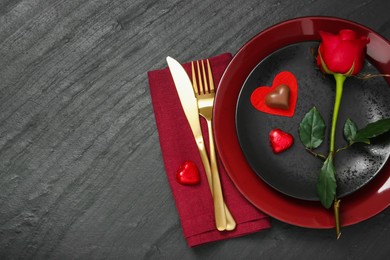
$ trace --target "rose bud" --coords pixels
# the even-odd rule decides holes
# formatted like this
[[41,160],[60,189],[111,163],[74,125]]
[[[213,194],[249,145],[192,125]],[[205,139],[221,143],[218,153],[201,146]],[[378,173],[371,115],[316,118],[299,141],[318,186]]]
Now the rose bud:
[[345,29],[340,31],[338,36],[328,32],[320,31],[320,35],[322,40],[318,49],[317,64],[325,73],[332,74],[338,73],[347,76],[355,75],[360,72],[363,66],[365,53],[365,47],[369,40],[370,39],[364,36],[359,36],[354,30]]

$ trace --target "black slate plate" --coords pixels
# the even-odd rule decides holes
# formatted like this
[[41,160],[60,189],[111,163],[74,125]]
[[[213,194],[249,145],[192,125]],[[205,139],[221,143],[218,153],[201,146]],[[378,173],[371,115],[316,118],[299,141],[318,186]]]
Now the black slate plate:
[[[331,124],[331,115],[333,108],[335,84],[333,77],[322,74],[315,65],[313,50],[317,50],[318,42],[303,42],[294,45],[290,45],[273,53],[266,58],[251,72],[243,86],[236,106],[236,128],[238,137],[243,153],[254,171],[269,185],[286,195],[305,200],[318,200],[316,189],[317,177],[323,162],[309,154],[299,140],[298,127],[300,122],[306,113],[315,105],[320,112],[327,124],[327,140],[315,151],[326,154],[329,146],[328,138]],[[366,80],[362,80],[350,77],[345,81],[336,134],[336,149],[345,145],[342,128],[347,118],[351,118],[361,128],[368,123],[390,116],[390,88],[382,77]],[[335,163],[337,174],[337,193],[339,198],[348,195],[367,184],[380,170],[387,161],[390,151],[390,134],[385,134],[374,139],[372,145],[356,144],[346,150],[337,153]],[[296,76],[298,83],[298,99],[295,113],[293,117],[285,117],[266,114],[255,109],[250,102],[250,96],[255,89],[260,86],[271,86],[273,80],[277,73],[287,70],[291,72]],[[274,154],[271,149],[268,137],[270,131],[275,128],[280,128],[294,136],[295,143],[290,149],[280,154]],[[380,73],[367,61],[361,73]]]

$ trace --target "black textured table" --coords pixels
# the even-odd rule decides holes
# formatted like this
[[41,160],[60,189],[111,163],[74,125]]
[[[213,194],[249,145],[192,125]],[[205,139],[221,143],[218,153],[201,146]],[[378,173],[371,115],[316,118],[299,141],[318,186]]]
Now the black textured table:
[[169,55],[183,61],[209,57],[225,52],[235,53],[247,41],[262,30],[281,21],[299,16],[318,15],[336,16],[363,24],[390,39],[390,1],[339,1],[335,0],[317,1],[292,0],[284,1],[180,1],[40,0],[1,0],[0,6],[0,259],[197,259],[390,259],[390,210],[385,210],[369,220],[344,228],[342,238],[336,241],[333,230],[317,230],[297,227],[272,219],[272,228],[242,237],[208,244],[190,249],[184,240],[178,216],[165,173],[151,101],[146,71],[166,67],[165,57]]

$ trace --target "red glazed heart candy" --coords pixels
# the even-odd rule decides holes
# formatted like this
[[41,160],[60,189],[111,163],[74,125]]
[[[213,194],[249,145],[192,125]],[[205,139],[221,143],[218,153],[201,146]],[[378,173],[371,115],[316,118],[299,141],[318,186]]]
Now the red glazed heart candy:
[[[262,112],[275,115],[282,116],[292,117],[295,111],[298,95],[298,85],[296,77],[291,72],[287,71],[282,71],[276,75],[272,83],[272,87],[266,86],[262,86],[255,89],[252,93],[250,99],[251,104],[258,110]],[[268,100],[268,106],[266,102],[267,97],[276,91],[280,91],[280,86],[282,85],[288,86],[288,102],[284,101],[282,104],[283,108],[280,107],[281,100],[277,100],[276,103],[280,103],[275,106],[275,100]],[[287,97],[286,95],[282,96],[283,98]]]
[[288,149],[293,145],[294,141],[294,139],[292,135],[277,128],[271,131],[269,135],[269,138],[272,149],[275,154],[280,153]]
[[186,161],[181,165],[176,173],[176,179],[178,183],[185,185],[194,185],[199,183],[200,181],[200,177],[196,166],[193,162],[189,161]]

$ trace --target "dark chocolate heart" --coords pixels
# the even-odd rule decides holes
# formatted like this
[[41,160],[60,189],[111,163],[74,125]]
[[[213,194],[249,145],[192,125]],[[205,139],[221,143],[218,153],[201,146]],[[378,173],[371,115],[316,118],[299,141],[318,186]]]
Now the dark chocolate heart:
[[273,108],[277,108],[285,110],[289,109],[290,89],[287,85],[283,84],[277,87],[265,97],[265,101],[266,105]]

